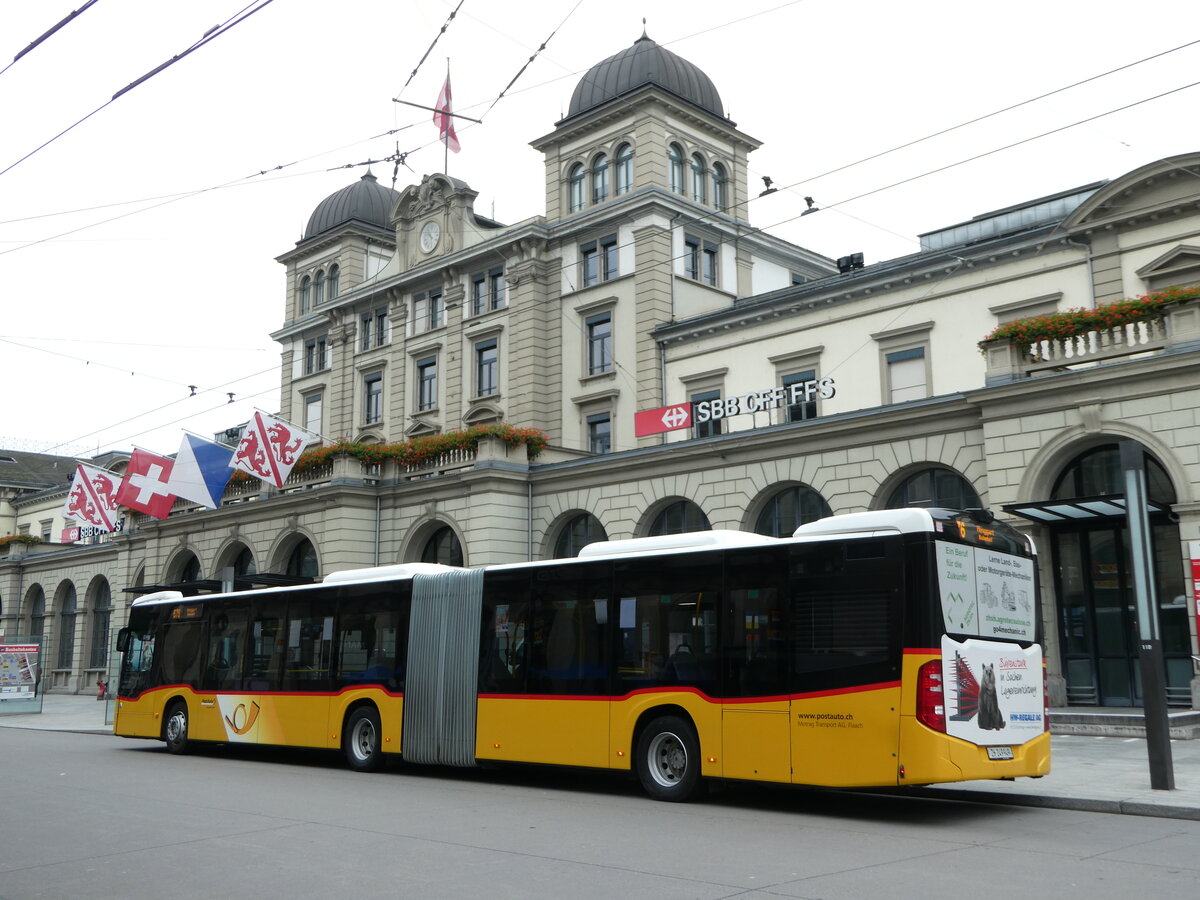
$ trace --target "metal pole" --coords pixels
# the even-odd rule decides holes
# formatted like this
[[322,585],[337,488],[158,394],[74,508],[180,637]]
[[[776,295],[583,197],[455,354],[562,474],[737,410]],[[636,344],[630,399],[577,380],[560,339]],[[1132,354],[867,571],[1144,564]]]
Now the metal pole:
[[1125,440],[1120,443],[1120,454],[1125,486],[1126,511],[1129,528],[1133,583],[1137,607],[1144,716],[1151,785],[1156,790],[1173,790],[1175,786],[1165,693],[1164,664],[1158,629],[1157,605],[1151,578],[1153,557],[1151,548],[1143,447],[1137,441]]

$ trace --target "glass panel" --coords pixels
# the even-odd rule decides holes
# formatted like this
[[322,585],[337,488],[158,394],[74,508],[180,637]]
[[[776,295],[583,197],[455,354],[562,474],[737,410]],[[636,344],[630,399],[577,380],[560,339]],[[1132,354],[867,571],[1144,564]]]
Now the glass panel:
[[330,664],[333,636],[333,609],[331,604],[306,600],[294,601],[290,604],[283,684],[283,690],[318,691],[328,690],[330,682]]
[[792,631],[791,611],[782,561],[778,551],[749,550],[730,553],[727,560],[730,617],[725,624],[724,650],[725,674],[723,697],[764,697],[785,694],[789,689],[789,637]]
[[721,559],[719,554],[693,555],[687,560],[632,560],[616,563],[615,590],[620,638],[619,671],[622,692],[651,686],[684,684],[695,687],[710,696],[716,696],[718,689],[717,617],[720,607]]
[[1191,654],[1188,607],[1180,549],[1181,545],[1177,524],[1161,524],[1152,526],[1155,573],[1155,590],[1159,611],[1160,636],[1164,653]]
[[402,659],[406,650],[410,603],[410,586],[405,584],[396,591],[380,592],[374,587],[351,587],[339,600],[340,607],[335,642],[337,657],[333,682],[335,690],[349,685],[378,684],[390,691],[397,692],[404,690],[404,671]]
[[531,640],[526,661],[528,665],[527,688],[532,693],[600,695],[610,691],[611,647],[605,638],[610,604],[610,562],[550,568],[536,572],[532,588]]
[[1068,697],[1070,703],[1093,704],[1097,703],[1097,692],[1095,678],[1094,666],[1091,659],[1075,659],[1066,661],[1066,673]]
[[1090,651],[1090,633],[1087,620],[1087,588],[1084,576],[1084,566],[1082,558],[1081,535],[1077,533],[1061,533],[1057,541],[1057,558],[1059,574],[1059,607],[1062,625],[1063,652],[1067,654],[1086,653]]
[[209,656],[202,687],[207,690],[240,690],[242,686],[242,663],[247,633],[248,610],[243,604],[226,603],[209,606],[210,626]]
[[279,690],[284,642],[283,623],[285,607],[283,599],[273,599],[257,604],[251,628],[252,648],[246,686],[251,691]]
[[1129,650],[1127,642],[1128,632],[1125,616],[1127,601],[1122,587],[1120,565],[1115,537],[1111,531],[1088,533],[1096,623],[1096,648],[1101,656],[1127,656]]
[[1100,685],[1104,706],[1133,706],[1133,697],[1131,691],[1130,668],[1128,659],[1101,659],[1099,663]]

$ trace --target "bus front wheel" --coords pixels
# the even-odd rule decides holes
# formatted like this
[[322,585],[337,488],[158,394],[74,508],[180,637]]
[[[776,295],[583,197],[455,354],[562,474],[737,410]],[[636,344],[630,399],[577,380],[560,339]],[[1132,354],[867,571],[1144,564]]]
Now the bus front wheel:
[[376,771],[383,765],[383,755],[381,745],[381,727],[378,712],[372,707],[361,707],[352,713],[347,722],[344,741],[344,748],[347,760],[351,768],[357,771]]
[[165,718],[164,727],[164,738],[167,751],[176,754],[182,754],[188,751],[190,744],[188,733],[188,715],[187,706],[184,701],[180,700],[174,702],[169,708]]
[[700,756],[698,739],[691,723],[677,716],[667,716],[655,720],[646,726],[639,737],[636,756],[639,778],[645,790],[653,799],[678,802],[690,799],[696,790],[700,775]]

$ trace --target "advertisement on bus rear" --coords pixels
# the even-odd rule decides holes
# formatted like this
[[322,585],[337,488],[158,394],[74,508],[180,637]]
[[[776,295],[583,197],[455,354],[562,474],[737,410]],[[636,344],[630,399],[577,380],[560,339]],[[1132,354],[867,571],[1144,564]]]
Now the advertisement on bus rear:
[[945,635],[942,640],[942,661],[947,733],[980,746],[1003,745],[1020,745],[1044,733],[1042,653],[1037,645],[1023,650],[1019,645],[969,639],[959,642]]
[[934,541],[941,602],[947,632],[1006,640],[1033,641],[1036,635],[1034,562],[1030,559],[1016,556],[986,547],[978,547]]

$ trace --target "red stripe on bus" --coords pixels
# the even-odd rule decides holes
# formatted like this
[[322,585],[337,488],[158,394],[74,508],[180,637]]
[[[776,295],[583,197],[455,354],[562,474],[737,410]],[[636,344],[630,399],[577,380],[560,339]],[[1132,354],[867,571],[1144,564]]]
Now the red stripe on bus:
[[903,652],[906,655],[941,655],[941,648],[905,648]]
[[863,692],[869,692],[897,688],[901,687],[901,680],[886,682],[820,691],[808,692],[790,695],[788,699],[795,700],[809,699],[830,696],[835,696]]

